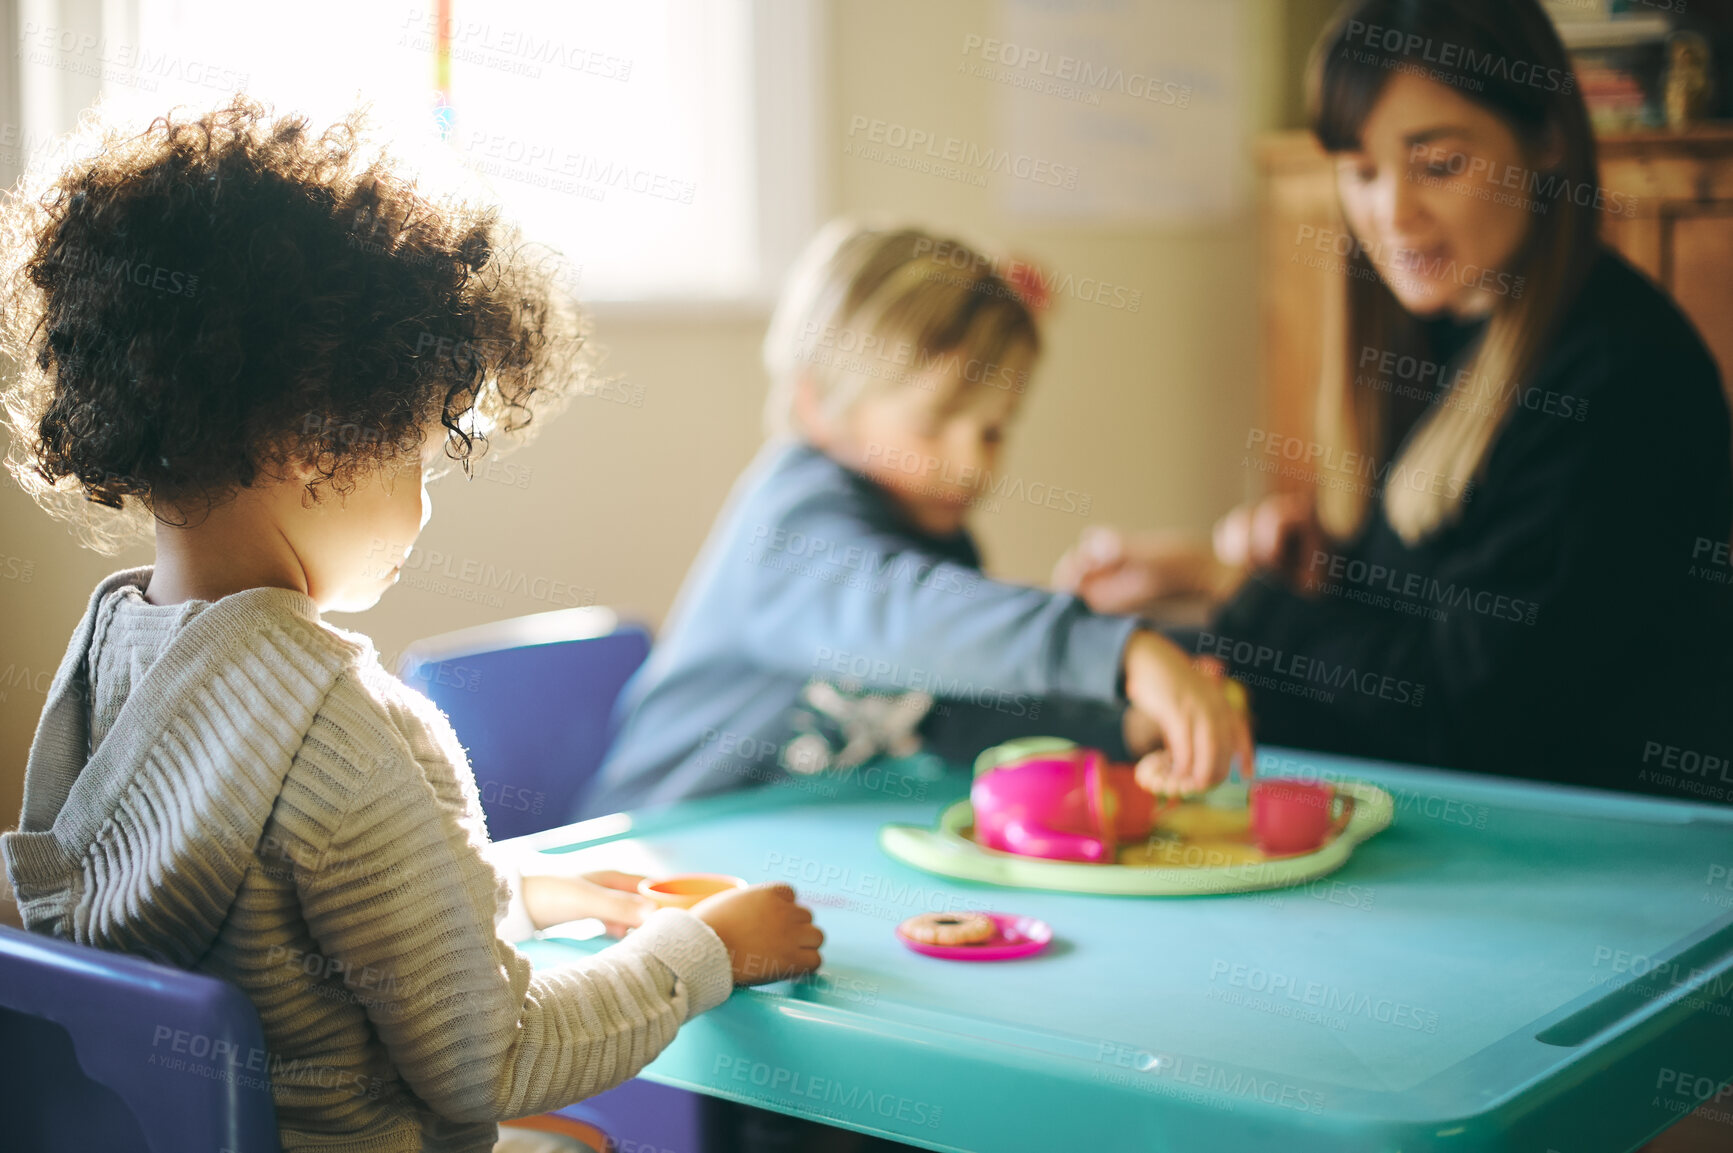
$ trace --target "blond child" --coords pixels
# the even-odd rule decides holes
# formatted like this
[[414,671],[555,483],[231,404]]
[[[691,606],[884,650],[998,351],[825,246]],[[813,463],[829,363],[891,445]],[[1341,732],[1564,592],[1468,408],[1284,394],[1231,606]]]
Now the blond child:
[[998,470],[1001,448],[1041,346],[1032,309],[988,256],[920,229],[867,227],[844,221],[830,225],[812,242],[793,274],[765,338],[770,441],[737,485],[694,566],[657,648],[621,700],[619,736],[582,811],[594,814],[854,770],[876,754],[926,750],[963,762],[985,747],[1017,735],[1052,733],[1103,747],[1117,757],[1140,757],[1139,778],[1152,791],[1191,791],[1221,781],[1234,758],[1251,767],[1250,728],[1219,681],[1193,668],[1184,652],[1130,616],[1099,615],[1074,596],[988,579],[966,523]]

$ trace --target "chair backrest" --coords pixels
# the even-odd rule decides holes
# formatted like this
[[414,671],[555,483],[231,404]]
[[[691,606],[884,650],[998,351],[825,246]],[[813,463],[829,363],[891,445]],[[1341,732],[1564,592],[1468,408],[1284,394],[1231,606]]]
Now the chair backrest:
[[0,1146],[43,1153],[280,1153],[269,1081],[270,1062],[256,1010],[241,990],[219,979],[0,925],[0,1097],[6,1100]]
[[612,738],[611,714],[621,689],[649,655],[650,635],[642,625],[622,624],[609,608],[584,607],[531,615],[429,638],[407,647],[399,663],[399,675],[442,707],[468,752],[493,840],[549,829],[569,821],[602,761]]

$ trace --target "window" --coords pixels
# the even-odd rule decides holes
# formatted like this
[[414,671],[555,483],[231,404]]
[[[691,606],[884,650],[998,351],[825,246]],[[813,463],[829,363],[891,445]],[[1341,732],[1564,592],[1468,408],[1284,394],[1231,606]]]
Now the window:
[[213,0],[108,0],[100,37],[71,33],[40,21],[25,29],[25,48],[36,67],[96,78],[104,97],[131,116],[149,117],[176,103],[211,105],[240,88],[282,110],[305,110],[316,122],[332,120],[361,98],[393,135],[439,146],[470,167],[533,237],[563,249],[579,271],[578,291],[586,300],[763,300],[772,295],[783,270],[816,224],[815,152],[817,12],[803,0],[431,0],[402,6],[353,0],[305,0],[293,6]]

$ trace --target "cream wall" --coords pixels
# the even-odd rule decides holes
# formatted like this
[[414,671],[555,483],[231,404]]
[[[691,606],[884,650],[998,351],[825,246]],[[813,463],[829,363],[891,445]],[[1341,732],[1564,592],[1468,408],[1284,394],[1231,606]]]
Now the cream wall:
[[[977,526],[992,572],[1036,582],[1090,521],[1201,528],[1246,493],[1237,451],[1257,405],[1255,229],[1252,216],[1209,228],[1075,231],[1015,227],[998,212],[991,193],[841,155],[850,113],[934,125],[966,139],[993,140],[995,86],[956,71],[964,36],[994,33],[993,5],[985,1],[841,0],[830,7],[827,168],[837,212],[888,212],[1016,248],[1051,267],[1143,289],[1138,314],[1062,300],[1051,318],[1047,354],[1007,453],[1008,475],[1089,495],[1089,518],[1016,502],[982,516]],[[642,406],[601,399],[583,400],[487,481],[440,480],[421,557],[443,554],[451,593],[432,586],[433,571],[414,571],[374,611],[339,621],[371,633],[388,658],[417,636],[552,607],[587,595],[658,624],[729,485],[757,448],[762,381],[756,353],[765,317],[738,312],[657,316],[603,312],[597,324],[609,371],[624,375]],[[114,560],[86,553],[7,483],[0,497],[0,828],[16,823],[26,753],[45,688],[93,583],[114,567],[148,560],[148,550]],[[1249,128],[1258,131],[1293,119],[1295,36],[1310,37],[1279,0],[1245,0]],[[554,590],[549,600],[509,593],[496,605],[465,598],[487,590],[461,579],[467,562],[512,570]]]

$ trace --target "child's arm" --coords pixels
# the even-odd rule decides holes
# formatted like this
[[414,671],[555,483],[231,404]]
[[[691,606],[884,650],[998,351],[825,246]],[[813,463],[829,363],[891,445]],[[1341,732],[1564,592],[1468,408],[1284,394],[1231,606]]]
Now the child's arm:
[[507,912],[496,927],[499,938],[512,943],[529,939],[536,930],[588,918],[601,919],[609,935],[618,938],[637,926],[658,907],[638,893],[636,887],[643,877],[616,871],[574,872],[557,868],[542,854],[522,852],[507,843],[491,842],[483,852],[489,863],[506,877],[511,894]]
[[807,677],[850,678],[874,688],[927,690],[936,696],[996,694],[1073,698],[1121,707],[1129,701],[1159,723],[1168,746],[1163,767],[1144,778],[1187,792],[1224,780],[1235,754],[1249,772],[1253,752],[1249,726],[1215,681],[1192,669],[1186,653],[1130,616],[1100,616],[1074,596],[986,578],[979,570],[943,558],[912,536],[880,522],[852,494],[821,490],[800,501],[773,526],[751,526],[746,556],[717,558],[722,564],[752,562],[753,595],[742,598],[745,619],[730,624],[730,631],[756,663]]
[[576,875],[548,872],[537,872],[522,876],[523,898],[529,918],[537,930],[587,917],[601,920],[610,936],[619,937],[639,926],[658,907],[637,892],[637,885],[644,880],[644,876],[614,871],[600,871]]
[[498,1120],[545,1111],[597,1093],[632,1076],[666,1046],[682,1022],[727,998],[731,984],[731,957],[719,936],[684,910],[659,910],[625,941],[577,964],[532,973],[528,960],[496,936],[495,921],[506,896],[504,880],[486,861],[479,811],[445,748],[416,732],[406,737],[363,693],[351,690],[338,708],[329,701],[308,737],[307,746],[345,751],[335,771],[352,779],[339,783],[351,799],[344,811],[329,815],[326,843],[307,847],[321,866],[298,878],[308,927],[340,974],[368,974],[370,988],[356,992],[405,1083],[437,1112],[453,1120]]
[[1121,655],[1140,622],[1134,617],[1097,615],[1075,596],[991,579],[975,568],[945,558],[910,535],[878,522],[848,494],[822,490],[804,499],[769,526],[747,525],[748,535],[716,563],[744,568],[752,583],[752,595],[741,598],[744,617],[728,627],[757,664],[802,676],[847,677],[883,689],[923,689],[945,697],[956,686],[973,695],[991,692],[1044,698],[1062,696],[1120,705]]

